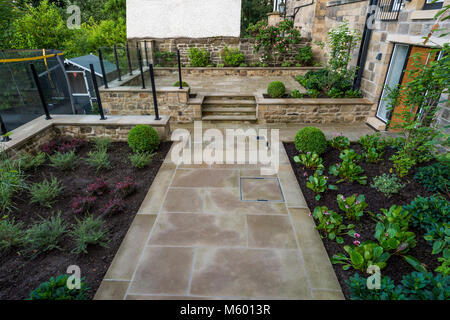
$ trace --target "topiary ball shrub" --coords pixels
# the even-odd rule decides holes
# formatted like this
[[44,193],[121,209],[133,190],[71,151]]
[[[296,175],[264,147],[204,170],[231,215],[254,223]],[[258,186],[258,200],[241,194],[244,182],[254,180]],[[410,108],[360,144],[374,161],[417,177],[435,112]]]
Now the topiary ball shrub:
[[305,152],[314,152],[320,155],[326,151],[327,145],[327,141],[325,136],[323,132],[319,129],[315,127],[305,127],[297,132],[295,139],[295,146],[298,151]]
[[271,82],[268,87],[267,90],[268,93],[271,98],[279,98],[283,96],[285,94],[286,90],[284,83],[280,81],[273,81],[275,82]]
[[131,129],[128,135],[128,145],[135,153],[140,152],[153,152],[157,150],[159,145],[159,139],[157,131],[152,127],[148,125],[138,125]]
[[[183,87],[189,87],[189,84],[187,82],[183,81],[182,82]],[[173,86],[175,87],[179,87],[180,86],[180,82],[178,81],[176,81]]]

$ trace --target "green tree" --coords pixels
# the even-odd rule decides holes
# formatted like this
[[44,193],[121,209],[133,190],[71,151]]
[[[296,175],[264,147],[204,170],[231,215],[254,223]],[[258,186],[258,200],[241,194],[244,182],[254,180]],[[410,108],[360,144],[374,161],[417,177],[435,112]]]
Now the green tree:
[[252,24],[256,24],[259,21],[267,18],[267,13],[271,12],[273,8],[272,1],[264,0],[242,0],[241,21],[241,36],[248,36],[247,28]]
[[107,0],[105,4],[103,12],[109,19],[116,20],[122,17],[125,21],[126,19],[126,0]]
[[66,24],[61,15],[60,12],[54,4],[50,4],[48,0],[45,0],[40,3],[38,7],[26,6],[27,11],[24,13],[13,22],[14,33],[11,40],[11,47],[19,49],[62,49],[65,41],[71,35],[71,31],[67,28]]
[[10,40],[13,34],[13,24],[14,19],[18,16],[18,11],[10,0],[0,0],[0,28],[2,31],[0,34],[0,48],[7,48]]

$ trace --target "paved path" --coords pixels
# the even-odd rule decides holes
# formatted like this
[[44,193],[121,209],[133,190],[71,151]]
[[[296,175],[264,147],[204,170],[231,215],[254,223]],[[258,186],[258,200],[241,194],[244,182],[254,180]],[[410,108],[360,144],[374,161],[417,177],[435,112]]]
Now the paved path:
[[[276,175],[262,177],[258,165],[209,165],[205,163],[194,165],[175,165],[170,160],[170,152],[159,171],[94,299],[343,299],[343,294],[307,206],[282,144],[280,142],[280,169]],[[362,135],[372,130],[361,126],[350,126],[344,129],[351,135]],[[292,140],[291,128],[287,125],[280,135],[285,140]],[[338,132],[335,127],[329,127],[327,133]]]

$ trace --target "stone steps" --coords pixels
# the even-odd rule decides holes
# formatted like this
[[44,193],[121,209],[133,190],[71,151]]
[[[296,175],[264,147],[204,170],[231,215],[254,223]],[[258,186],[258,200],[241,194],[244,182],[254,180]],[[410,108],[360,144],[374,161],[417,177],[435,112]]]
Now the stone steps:
[[229,96],[221,94],[205,96],[202,107],[202,120],[209,121],[257,121],[256,110],[256,102],[254,96],[242,95],[231,95]]

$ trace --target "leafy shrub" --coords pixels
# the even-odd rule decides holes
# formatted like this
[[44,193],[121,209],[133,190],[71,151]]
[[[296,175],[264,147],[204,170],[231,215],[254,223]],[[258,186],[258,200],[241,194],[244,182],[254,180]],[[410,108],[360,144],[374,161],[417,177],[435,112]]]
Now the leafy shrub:
[[346,149],[342,151],[341,152],[339,157],[344,161],[355,162],[359,162],[357,161],[361,160],[361,156],[352,149]]
[[216,67],[219,68],[223,68],[226,66],[223,64],[219,63],[219,65],[218,63]]
[[315,200],[319,201],[321,197],[320,193],[324,193],[327,189],[336,190],[337,190],[336,186],[332,185],[327,186],[328,178],[327,176],[324,176],[321,170],[316,170],[314,174],[314,175],[309,176],[308,180],[306,184],[306,187],[312,190],[316,195]]
[[196,67],[206,67],[209,63],[209,58],[210,56],[209,52],[204,49],[192,48],[190,48],[188,52],[188,58],[189,56],[191,66]]
[[0,152],[0,211],[10,211],[14,208],[13,199],[12,199],[14,194],[22,189],[25,185],[25,177],[23,172],[20,166],[20,162],[13,161],[7,157],[4,153]]
[[410,213],[411,217],[411,222],[414,227],[418,227],[426,230],[434,224],[440,224],[448,222],[448,217],[450,213],[450,202],[442,197],[436,196],[424,197],[418,196],[409,204],[404,206],[404,210]]
[[273,98],[279,98],[283,96],[285,94],[286,90],[284,83],[280,81],[272,81],[267,88],[267,92],[270,97]]
[[130,195],[136,191],[136,184],[132,178],[130,177],[126,177],[123,181],[119,182],[115,185],[114,192],[116,194],[122,198],[124,198]]
[[157,150],[159,145],[159,139],[157,131],[153,127],[146,125],[138,125],[131,129],[128,135],[128,145],[135,153],[140,152],[153,152]]
[[313,55],[312,50],[310,46],[304,46],[306,47],[301,47],[298,49],[298,53],[295,55],[295,59],[303,66],[308,66],[312,65],[313,59]]
[[419,183],[425,186],[428,191],[432,192],[440,192],[448,195],[450,186],[450,166],[448,163],[438,162],[428,166],[419,168],[413,178]]
[[362,98],[363,96],[360,90],[356,89],[352,90],[349,90],[345,91],[345,98]]
[[365,199],[364,195],[354,194],[346,198],[344,195],[340,194],[337,197],[337,202],[339,207],[346,215],[348,219],[353,220],[359,220],[368,205]]
[[310,169],[323,169],[324,167],[322,163],[322,159],[317,153],[313,152],[309,152],[303,153],[301,152],[298,156],[294,156],[293,160],[297,163],[299,163]]
[[299,90],[296,89],[290,92],[290,97],[295,98],[303,98],[304,94],[299,91]]
[[249,66],[245,63],[242,63],[238,66],[244,68],[248,67]]
[[393,163],[396,172],[399,177],[403,177],[407,175],[408,174],[410,169],[414,167],[417,163],[416,160],[409,156],[404,153],[399,153],[394,155],[389,159],[394,162]]
[[131,162],[134,167],[139,168],[143,168],[147,166],[151,163],[153,156],[154,158],[155,153],[141,152],[143,153],[135,153],[130,155],[129,157]]
[[450,224],[446,223],[440,224],[434,223],[433,225],[427,228],[427,231],[423,238],[432,244],[432,254],[438,254],[442,252],[445,257],[450,255],[449,245],[450,247]]
[[57,169],[65,171],[71,170],[73,171],[78,163],[79,157],[76,155],[74,150],[72,150],[72,151],[64,153],[58,152],[54,153],[54,154],[49,156],[49,159],[51,163],[50,166],[51,166]]
[[324,69],[316,71],[309,71],[303,76],[299,76],[295,79],[306,89],[310,89],[319,91],[323,89],[325,87],[327,87],[328,75],[328,71]]
[[408,229],[409,223],[411,219],[411,214],[401,206],[394,205],[387,209],[381,209],[382,214],[377,214],[376,218],[384,224],[389,225],[398,224],[400,230],[404,231]]
[[33,203],[37,203],[42,206],[47,207],[51,207],[55,200],[59,196],[63,189],[60,182],[57,178],[53,177],[50,182],[46,179],[39,183],[35,183],[30,186],[29,189],[31,197],[30,202]]
[[347,137],[340,135],[335,137],[329,141],[330,145],[335,149],[340,150],[344,150],[350,147],[350,141]]
[[435,275],[425,272],[413,272],[403,276],[400,284],[396,286],[392,280],[388,277],[381,277],[380,289],[368,289],[367,284],[367,279],[359,276],[357,273],[346,282],[350,290],[351,300],[448,300],[450,296],[450,277],[439,274]]
[[[182,86],[185,87],[189,87],[189,84],[187,82],[183,81],[182,82]],[[173,85],[174,87],[178,87],[180,86],[180,82],[178,81],[176,81]]]
[[333,89],[328,90],[327,94],[330,98],[334,98],[334,99],[338,98],[342,98],[343,97],[345,93],[342,91],[336,88],[331,88]]
[[439,260],[437,261],[441,262],[441,265],[436,268],[435,271],[442,274],[444,276],[450,276],[450,258],[448,257],[442,257],[437,259]]
[[366,241],[358,245],[354,245],[350,246],[348,245],[344,246],[344,250],[347,252],[348,256],[344,255],[343,253],[339,253],[333,256],[331,260],[332,264],[343,264],[342,270],[347,270],[351,267],[362,272],[366,272],[369,266],[372,265],[378,266],[381,270],[387,265],[386,261],[389,259],[390,255],[388,252],[384,252],[383,248],[377,244],[371,241]]
[[41,146],[41,151],[49,155],[54,154],[52,153],[59,152],[64,153],[72,151],[72,150],[76,152],[79,148],[85,144],[85,141],[84,141],[80,139],[72,139],[68,140],[54,140],[47,143]]
[[12,248],[20,246],[23,242],[24,233],[23,229],[23,222],[18,222],[16,223],[14,218],[9,219],[5,218],[0,219],[0,250],[8,250]]
[[98,151],[103,151],[103,150],[107,151],[112,142],[110,138],[102,137],[97,138],[93,139],[93,141],[95,145],[95,149]]
[[165,50],[156,50],[155,53],[155,60],[162,66],[174,66],[176,63],[175,56],[176,58],[176,53]]
[[231,48],[225,47],[220,53],[223,59],[226,66],[236,67],[240,65],[240,64],[244,62],[244,54],[237,48]]
[[308,89],[307,91],[307,95],[312,98],[316,98],[320,95],[320,91],[315,89]]
[[104,225],[103,220],[89,216],[88,216],[82,220],[76,219],[77,222],[70,234],[75,243],[75,247],[71,252],[78,254],[82,252],[86,254],[88,253],[87,249],[88,245],[98,245],[106,248],[109,241],[108,236],[108,231]]
[[104,149],[102,150],[98,150],[91,152],[88,153],[88,157],[86,160],[89,166],[95,168],[97,172],[102,169],[107,169],[111,168],[111,164],[106,150]]
[[313,217],[318,220],[318,224],[316,229],[323,231],[327,235],[330,240],[336,240],[337,243],[342,244],[344,241],[341,236],[345,234],[354,234],[353,227],[354,229],[354,225],[350,224],[347,226],[344,225],[342,216],[324,206],[316,207],[313,212]]
[[434,276],[432,273],[422,272],[412,272],[411,274],[405,275],[402,278],[401,284],[399,287],[408,300],[450,300],[450,277],[439,274]]
[[73,213],[78,215],[86,213],[92,208],[94,204],[97,199],[96,197],[88,196],[78,196],[72,199],[72,205],[71,203]]
[[370,150],[371,148],[375,148],[378,152],[385,150],[384,149],[387,145],[387,141],[382,138],[380,134],[381,133],[377,133],[373,135],[368,134],[359,138],[358,142],[366,152]]
[[382,193],[388,198],[390,198],[393,194],[397,194],[399,191],[405,187],[405,184],[402,184],[400,179],[394,174],[388,174],[384,173],[380,176],[377,176],[373,178],[373,182],[370,186],[378,191]]
[[107,182],[105,181],[104,177],[101,177],[96,179],[96,182],[89,185],[88,185],[87,189],[87,193],[92,196],[100,196],[104,194],[108,191],[109,186]]
[[63,250],[59,245],[62,238],[65,234],[67,230],[67,226],[58,212],[57,216],[53,216],[48,219],[41,218],[41,222],[35,222],[30,228],[26,230],[24,241],[24,250],[25,254],[35,257],[40,254],[54,249]]
[[350,299],[353,300],[404,300],[405,298],[401,291],[389,277],[381,277],[380,282],[380,289],[369,289],[367,285],[367,279],[362,277],[357,273],[356,273],[348,279],[346,283],[350,290]]
[[315,127],[307,127],[300,129],[297,133],[295,137],[295,146],[298,151],[302,151],[303,153],[312,152],[316,153],[319,155],[323,154],[326,150],[327,146],[327,141],[325,136],[323,132],[319,129]]
[[375,148],[371,148],[366,152],[364,153],[364,157],[365,157],[367,162],[370,163],[374,163],[378,162],[382,159],[383,153],[382,151],[377,151],[377,149]]
[[356,164],[352,161],[347,159],[340,163],[332,165],[329,169],[329,173],[336,176],[339,176],[341,179],[336,182],[340,183],[344,181],[353,182],[357,182],[363,185],[367,184],[367,176],[362,175],[364,171],[360,166]]
[[26,153],[20,156],[19,160],[20,164],[20,167],[25,170],[35,169],[39,167],[46,162],[46,154],[43,152],[39,152],[35,155],[32,155],[28,153]]
[[102,210],[102,215],[112,215],[120,213],[125,211],[126,208],[125,203],[121,198],[113,198],[108,202]]
[[59,276],[55,278],[51,277],[49,281],[41,283],[38,288],[34,289],[30,294],[30,300],[87,300],[87,293],[88,289],[89,289],[84,281],[85,278],[81,278],[80,289],[69,289],[67,286],[67,282],[69,279],[70,275],[66,274]]
[[401,231],[398,223],[391,224],[378,222],[376,226],[375,233],[374,237],[376,238],[384,250],[394,253],[392,254],[402,254],[407,252],[411,248],[416,246],[415,234],[413,232],[405,231]]

